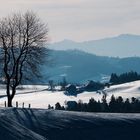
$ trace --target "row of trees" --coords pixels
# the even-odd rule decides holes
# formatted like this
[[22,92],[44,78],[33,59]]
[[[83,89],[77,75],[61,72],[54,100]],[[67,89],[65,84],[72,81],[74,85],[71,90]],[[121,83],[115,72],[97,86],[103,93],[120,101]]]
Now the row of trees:
[[130,71],[132,72],[125,73],[118,75],[115,73],[113,73],[111,74],[110,83],[115,84],[120,84],[128,82],[137,81],[135,80],[140,80],[140,75],[136,72]]
[[97,101],[93,98],[90,99],[88,103],[84,103],[80,100],[78,103],[74,101],[69,101],[67,102],[65,107],[60,105],[60,103],[56,103],[55,108],[57,110],[62,110],[75,111],[92,112],[103,112],[120,113],[140,113],[140,101],[137,99],[133,97],[132,96],[131,100],[127,98],[125,101],[121,96],[120,96],[116,98],[112,95],[109,103],[107,103],[106,96],[104,95],[101,101]]

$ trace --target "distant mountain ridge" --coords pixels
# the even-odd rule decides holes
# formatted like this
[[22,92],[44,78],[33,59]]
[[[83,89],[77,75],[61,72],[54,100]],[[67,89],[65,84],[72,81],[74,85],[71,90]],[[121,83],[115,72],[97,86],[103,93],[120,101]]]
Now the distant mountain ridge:
[[98,40],[94,40],[82,42],[75,42],[71,40],[64,40],[60,42],[57,42],[49,45],[50,49],[59,50],[69,50],[76,49],[101,56],[119,57],[129,57],[140,56],[140,35],[123,34],[115,37],[102,39]]

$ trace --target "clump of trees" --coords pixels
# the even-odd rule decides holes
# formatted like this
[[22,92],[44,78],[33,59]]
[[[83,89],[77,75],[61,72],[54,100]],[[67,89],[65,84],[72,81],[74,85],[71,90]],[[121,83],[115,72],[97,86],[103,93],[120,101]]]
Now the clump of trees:
[[136,72],[130,71],[132,72],[125,73],[118,75],[116,73],[112,73],[111,75],[110,82],[112,84],[120,84],[134,81],[139,80],[140,80],[140,75]]
[[[105,85],[106,86],[108,85],[98,82],[96,82],[91,80],[89,81],[88,82],[88,83],[84,85],[78,86],[80,85],[76,86],[76,84],[67,84],[67,86],[65,86],[65,89],[63,85],[61,89],[62,90],[63,89],[65,94],[69,96],[77,96],[77,94],[79,94],[85,91],[92,92],[92,91],[96,91],[104,89]],[[66,85],[65,83],[64,85]]]
[[60,81],[61,91],[65,91],[66,89],[66,87],[68,84],[65,77],[63,77],[63,81],[61,83]]
[[103,83],[97,82],[90,80],[88,82],[84,87],[85,91],[95,91],[104,89],[104,85],[105,86]]
[[48,83],[48,87],[49,85],[48,90],[49,90],[53,92],[54,90],[55,92],[55,85],[53,80],[49,80]]
[[65,110],[65,107],[60,105],[60,103],[58,101],[55,105],[55,110]]
[[90,99],[88,103],[83,103],[80,99],[78,102],[74,101],[70,101],[66,102],[66,106],[65,107],[60,105],[60,103],[58,103],[55,105],[55,109],[58,110],[62,110],[75,111],[92,112],[100,112],[117,113],[140,113],[140,100],[136,98],[132,97],[133,98],[129,99],[128,98],[124,100],[121,96],[117,97],[117,98],[113,95],[112,95],[110,100],[108,104],[106,98],[106,97],[104,94],[101,101],[97,101],[93,98]]
[[77,91],[76,85],[72,84],[68,84],[70,85],[66,86],[64,94],[70,96],[77,96],[78,92]]

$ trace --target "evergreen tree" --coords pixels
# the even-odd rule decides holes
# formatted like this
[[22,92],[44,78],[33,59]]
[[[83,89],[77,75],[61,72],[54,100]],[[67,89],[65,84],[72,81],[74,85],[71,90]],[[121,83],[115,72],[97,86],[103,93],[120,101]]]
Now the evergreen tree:
[[125,73],[118,75],[114,73],[112,73],[110,79],[110,83],[115,84],[120,84],[128,82],[137,81],[135,80],[140,80],[140,75],[136,72],[130,71],[132,72]]
[[124,112],[126,112],[126,113],[131,111],[131,107],[130,100],[129,101],[128,97],[124,103]]
[[61,90],[64,91],[65,91],[67,85],[68,85],[65,77],[63,77],[63,81],[59,84],[61,85]]
[[55,110],[61,110],[62,109],[60,103],[58,101],[55,105]]
[[120,95],[116,100],[116,108],[115,112],[123,112],[124,102],[123,104],[123,99]]
[[101,104],[101,108],[102,112],[108,112],[108,106],[106,98],[106,93],[105,96],[104,94],[102,98],[101,101],[102,99],[102,104],[100,103]]
[[115,112],[116,110],[116,100],[114,94],[113,96],[112,94],[111,99],[109,103],[109,108],[110,112]]
[[118,74],[113,73],[111,74],[110,83],[114,84],[118,84],[119,83],[119,79],[117,75]]

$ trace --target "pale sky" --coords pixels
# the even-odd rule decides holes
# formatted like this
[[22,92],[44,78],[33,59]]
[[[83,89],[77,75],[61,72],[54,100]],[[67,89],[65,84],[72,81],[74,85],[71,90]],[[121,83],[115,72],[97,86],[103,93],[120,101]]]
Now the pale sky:
[[0,0],[0,17],[6,16],[13,12],[19,12],[19,11],[23,12],[29,10],[35,11],[43,21],[48,24],[49,30],[49,36],[52,42],[61,41],[59,40],[68,39],[78,41],[94,40],[107,37],[116,36],[120,34],[140,34],[140,0]]

